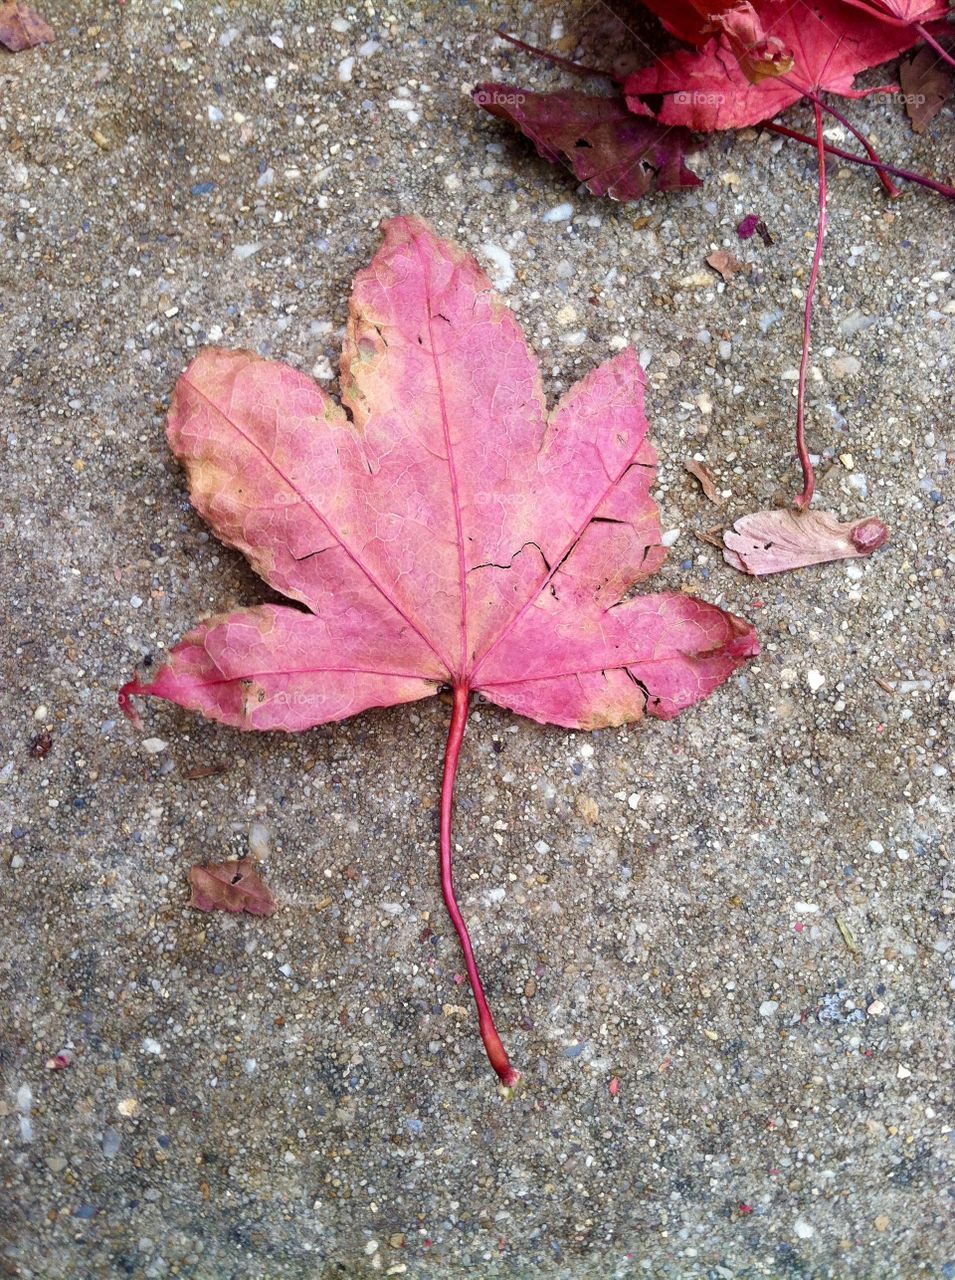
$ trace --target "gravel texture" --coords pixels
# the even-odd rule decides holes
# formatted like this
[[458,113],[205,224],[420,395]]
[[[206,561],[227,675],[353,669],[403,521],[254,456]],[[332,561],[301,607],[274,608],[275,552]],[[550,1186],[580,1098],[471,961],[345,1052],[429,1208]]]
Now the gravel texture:
[[[0,1274],[19,1277],[535,1277],[955,1277],[951,1168],[952,498],[953,301],[951,209],[914,188],[891,206],[868,171],[832,166],[830,223],[810,369],[810,445],[821,456],[818,505],[845,517],[882,516],[892,541],[872,559],[759,581],[738,575],[693,534],[793,493],[794,378],[817,202],[812,151],[755,134],[717,139],[695,159],[704,187],[626,207],[595,200],[470,104],[466,89],[482,78],[555,86],[567,78],[494,42],[497,22],[554,45],[589,7],[474,4],[43,0],[57,44],[0,60],[0,437],[4,453],[0,900]],[[114,691],[139,663],[154,663],[199,615],[267,595],[249,569],[203,530],[163,437],[163,415],[176,375],[204,341],[247,346],[334,380],[351,274],[375,252],[380,218],[417,211],[477,254],[501,285],[542,359],[551,396],[626,340],[645,355],[671,558],[658,583],[700,593],[758,622],[764,656],[706,703],[673,722],[579,736],[479,708],[469,726],[458,789],[459,886],[500,1028],[526,1083],[503,1099],[484,1060],[435,876],[437,779],[450,709],[439,699],[294,737],[244,737],[159,703],[145,707],[142,735],[118,715]],[[191,865],[248,853],[251,844],[280,908],[269,921],[186,910]],[[850,107],[889,158],[952,179],[951,107],[917,139],[897,102],[880,96]],[[712,468],[725,503],[713,507],[682,465],[694,456]],[[725,247],[749,267],[724,284],[703,259]],[[757,211],[774,241],[738,240],[735,224]]]

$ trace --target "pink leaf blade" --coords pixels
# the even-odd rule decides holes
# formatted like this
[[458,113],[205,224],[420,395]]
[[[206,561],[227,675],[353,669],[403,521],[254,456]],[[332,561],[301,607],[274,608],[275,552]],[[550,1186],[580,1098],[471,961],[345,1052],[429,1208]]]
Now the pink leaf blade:
[[534,555],[525,551],[518,560],[524,576],[517,591],[498,563],[485,566],[477,584],[485,597],[488,625],[483,649],[476,654],[471,676],[479,681],[484,664],[542,592],[560,589],[580,602],[616,603],[628,588],[657,570],[663,559],[658,511],[649,493],[655,477],[656,453],[646,438],[647,422],[644,411],[645,376],[632,349],[628,348],[584,376],[566,392],[548,418],[547,433],[539,451],[533,482],[536,499]]
[[480,692],[491,701],[536,720],[575,728],[592,729],[627,723],[648,714],[667,720],[707,696],[760,649],[753,628],[746,621],[693,597],[666,593],[635,597],[607,610],[592,609],[588,615],[552,596],[542,598],[498,652],[479,685]]
[[829,513],[811,510],[797,513],[786,508],[753,513],[738,520],[724,534],[724,560],[735,569],[754,576],[762,576],[839,560],[866,557],[888,540],[888,530],[881,520],[871,517],[843,524]]
[[432,696],[439,686],[441,676],[423,677],[415,663],[426,666],[428,655],[412,634],[389,630],[390,614],[379,620],[379,627],[368,626],[369,616],[355,614],[346,603],[342,613],[316,617],[293,608],[274,605],[257,606],[213,618],[196,628],[171,650],[167,661],[147,684],[135,681],[124,687],[124,697],[156,696],[238,729],[295,732],[354,715],[370,708],[396,705]]
[[480,644],[480,601],[474,600],[468,575],[475,566],[508,561],[534,537],[533,469],[545,425],[545,404],[538,366],[511,311],[498,299],[477,263],[418,219],[397,217],[386,225],[384,242],[369,267],[356,275],[342,367],[343,398],[361,434],[372,474],[363,485],[365,500],[351,512],[354,526],[378,562],[378,571],[395,582],[407,614],[428,618],[429,633],[454,674],[463,677],[469,654]]

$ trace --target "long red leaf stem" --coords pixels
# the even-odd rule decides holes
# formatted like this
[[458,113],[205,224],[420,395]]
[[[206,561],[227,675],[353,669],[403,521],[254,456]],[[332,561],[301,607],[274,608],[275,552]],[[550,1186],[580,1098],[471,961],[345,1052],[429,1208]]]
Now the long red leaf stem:
[[824,101],[814,93],[808,93],[807,97],[815,104],[840,123],[862,144],[870,159],[877,163],[879,177],[888,195],[893,198],[897,198],[900,194],[899,188],[894,184],[883,166],[880,158],[875,150],[860,130],[856,128],[846,116],[837,109]]
[[465,684],[457,684],[453,691],[453,711],[445,753],[440,810],[440,866],[442,891],[446,907],[459,939],[468,977],[478,1011],[480,1033],[491,1065],[505,1086],[513,1086],[520,1078],[520,1074],[511,1064],[495,1026],[480,979],[468,931],[456,899],[452,875],[452,824],[454,783],[468,716],[470,691]]
[[[825,152],[862,166],[873,168],[881,168],[895,176],[927,187],[948,198],[955,198],[955,187],[951,186],[882,161],[876,162],[843,149],[829,143],[825,143]],[[815,138],[773,121],[764,121],[758,127],[816,148],[817,143]]]
[[805,509],[809,507],[815,488],[814,472],[805,441],[805,393],[810,347],[811,323],[814,295],[822,257],[827,217],[826,213],[827,197],[825,161],[826,154],[822,130],[822,110],[818,101],[813,102],[814,109],[818,162],[819,204],[816,243],[812,266],[806,294],[801,361],[800,365],[797,398],[796,446],[803,476],[803,489],[793,502],[798,508]]
[[502,28],[496,28],[495,33],[498,37],[510,43],[522,51],[561,67],[583,77],[601,77],[605,79],[614,79],[613,74],[605,70],[590,67],[559,56],[536,46],[531,45],[508,33]]
[[955,58],[949,53],[943,47],[920,22],[913,24],[923,40],[950,66],[955,68]]

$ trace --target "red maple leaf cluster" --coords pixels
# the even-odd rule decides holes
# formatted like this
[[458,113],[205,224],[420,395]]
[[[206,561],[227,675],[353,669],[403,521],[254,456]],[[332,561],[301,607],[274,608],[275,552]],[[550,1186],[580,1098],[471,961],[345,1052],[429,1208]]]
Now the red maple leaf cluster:
[[[898,92],[896,83],[861,90],[853,87],[856,76],[921,44],[935,55],[921,74],[930,78],[935,111],[945,101],[937,82],[955,62],[944,43],[955,31],[947,19],[951,11],[943,0],[742,0],[640,0],[681,43],[632,74],[618,77],[547,55],[550,60],[587,75],[608,75],[619,91],[612,97],[567,91],[541,95],[509,84],[486,83],[475,86],[474,101],[492,114],[510,120],[551,162],[563,157],[592,193],[626,201],[638,198],[655,187],[663,190],[697,185],[683,158],[693,146],[692,134],[764,124],[804,98],[840,120],[866,148],[868,159],[844,153],[844,157],[877,166],[888,192],[897,193],[888,174],[919,180],[918,176],[880,164],[864,137],[822,95],[856,98],[875,91]],[[513,43],[531,52],[542,52],[509,37]],[[934,189],[951,194],[944,184],[928,182]],[[906,103],[920,95],[906,92]]]
[[[544,54],[551,61],[588,76],[607,75],[618,91],[610,96],[567,91],[540,95],[501,83],[477,85],[473,97],[478,105],[515,125],[552,162],[563,158],[592,193],[622,200],[637,199],[651,190],[690,187],[699,181],[685,162],[697,134],[759,125],[817,149],[819,202],[816,244],[806,297],[795,433],[803,483],[794,507],[804,512],[814,496],[814,474],[803,430],[811,316],[826,227],[826,153],[874,168],[890,197],[900,194],[893,177],[920,183],[949,198],[955,197],[955,187],[883,162],[866,138],[829,99],[862,97],[874,92],[898,92],[896,83],[856,89],[855,77],[919,45],[919,53],[900,69],[914,129],[920,132],[945,102],[955,61],[945,44],[955,35],[947,0],[640,0],[679,43],[639,69],[621,77]],[[832,529],[808,521],[799,528],[800,553],[795,553],[785,512],[754,515],[762,537],[770,526],[779,536],[765,545],[774,555],[753,560],[728,552],[728,562],[748,572],[774,572],[803,563],[834,558]],[[782,111],[804,100],[813,105],[814,138],[774,121]],[[829,145],[823,135],[823,114],[836,118],[867,152],[862,155]],[[504,37],[527,52],[542,53],[508,35]],[[863,551],[852,544],[849,554],[868,554],[871,538]]]

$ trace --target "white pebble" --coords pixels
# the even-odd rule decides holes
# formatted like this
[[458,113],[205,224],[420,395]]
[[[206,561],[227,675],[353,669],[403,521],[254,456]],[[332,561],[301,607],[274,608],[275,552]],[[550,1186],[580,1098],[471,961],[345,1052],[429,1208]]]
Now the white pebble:
[[779,1002],[768,1000],[761,1003],[758,1011],[760,1016],[764,1018],[771,1018],[776,1012],[779,1006]]
[[816,693],[825,683],[825,675],[814,669],[807,672],[807,682],[811,691]]
[[814,1234],[814,1227],[803,1218],[797,1218],[794,1223],[794,1231],[797,1237],[801,1239],[810,1239]]
[[339,63],[338,70],[338,79],[342,82],[347,82],[351,81],[355,60],[354,56],[347,56]]
[[680,529],[672,529],[663,533],[660,540],[663,547],[672,547],[678,540],[680,536]]
[[209,105],[207,111],[208,121],[211,123],[220,123],[224,118],[222,111],[216,105]]
[[491,261],[492,267],[490,276],[495,287],[503,292],[514,282],[515,272],[510,254],[504,248],[490,242],[482,244],[482,254]]
[[579,753],[582,758],[587,759],[592,758],[595,753],[594,747],[589,743],[584,743],[580,746]]
[[549,209],[542,215],[541,220],[546,223],[555,223],[568,220],[572,218],[574,213],[574,207],[570,202],[565,202]]
[[874,839],[869,841],[867,848],[871,852],[875,854],[883,854],[885,850],[883,844],[877,840]]
[[144,751],[149,754],[157,754],[165,750],[168,745],[166,741],[156,737],[152,737],[143,740],[141,745]]
[[233,256],[240,261],[244,261],[258,252],[262,245],[253,242],[238,245],[233,248]]
[[33,714],[33,720],[40,722],[46,720],[48,713],[47,705],[41,704],[35,710]]
[[545,840],[538,840],[534,846],[535,851],[540,855],[544,855],[550,852],[551,847]]
[[636,793],[632,793],[628,798],[628,806],[633,810],[637,810],[640,806],[640,796]]
[[250,826],[249,837],[249,851],[251,856],[259,861],[267,859],[271,851],[269,830],[265,823],[255,822]]
[[146,1037],[142,1043],[142,1051],[152,1055],[159,1055],[162,1051],[162,1046],[158,1041],[150,1037]]
[[897,1070],[897,1079],[902,1080],[907,1079],[911,1077],[912,1073],[910,1069],[904,1065],[900,1064]]

